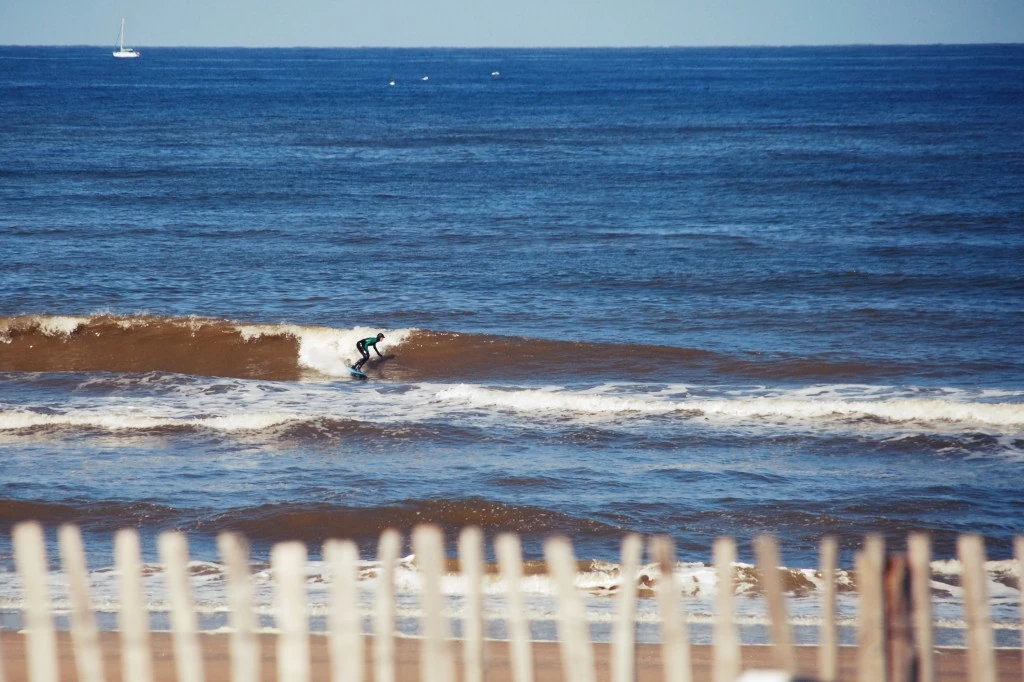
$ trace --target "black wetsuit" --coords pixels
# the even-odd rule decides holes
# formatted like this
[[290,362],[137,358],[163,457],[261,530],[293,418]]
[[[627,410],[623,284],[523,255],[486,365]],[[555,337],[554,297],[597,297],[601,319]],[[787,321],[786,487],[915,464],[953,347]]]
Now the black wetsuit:
[[370,337],[357,342],[356,347],[363,358],[353,365],[354,369],[359,370],[364,363],[369,360],[370,356],[368,348],[372,346],[379,357],[383,358],[376,346],[379,340],[377,337]]

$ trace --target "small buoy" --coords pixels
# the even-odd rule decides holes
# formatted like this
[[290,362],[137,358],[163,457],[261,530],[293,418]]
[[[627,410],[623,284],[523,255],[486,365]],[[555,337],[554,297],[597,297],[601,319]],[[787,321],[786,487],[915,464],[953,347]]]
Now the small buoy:
[[427,76],[423,76],[421,79],[421,81],[428,81],[429,79],[429,77]]
[[389,86],[394,86],[396,85],[396,81],[394,80],[390,80],[389,82]]
[[490,73],[492,77],[498,77],[500,76],[500,72],[498,71],[494,71]]

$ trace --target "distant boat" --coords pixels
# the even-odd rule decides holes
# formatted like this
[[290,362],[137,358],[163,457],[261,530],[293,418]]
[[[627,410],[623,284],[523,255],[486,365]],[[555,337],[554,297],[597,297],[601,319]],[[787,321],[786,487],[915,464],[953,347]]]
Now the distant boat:
[[112,53],[114,58],[136,58],[140,56],[140,52],[131,48],[124,48],[124,18],[122,18],[118,41],[118,49]]

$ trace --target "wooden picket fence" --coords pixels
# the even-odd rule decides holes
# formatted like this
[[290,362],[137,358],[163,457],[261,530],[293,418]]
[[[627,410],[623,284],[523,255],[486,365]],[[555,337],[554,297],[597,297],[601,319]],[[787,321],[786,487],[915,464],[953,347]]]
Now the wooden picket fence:
[[[937,678],[933,655],[930,573],[931,550],[928,535],[910,535],[906,555],[887,556],[882,538],[869,535],[855,560],[859,599],[857,674],[858,682],[932,682]],[[738,679],[839,679],[835,581],[838,545],[828,537],[821,544],[822,617],[816,670],[798,670],[775,539],[763,535],[753,543],[770,619],[772,673],[742,672],[739,630],[735,619],[734,572],[736,545],[732,538],[719,538],[713,545],[713,562],[719,584],[716,596],[711,677],[714,682],[733,682]],[[465,528],[458,539],[458,561],[467,584],[466,611],[462,632],[462,671],[456,671],[450,623],[443,614],[444,537],[438,527],[423,524],[412,532],[412,547],[423,578],[420,665],[421,682],[482,682],[486,678],[483,597],[484,536],[478,528]],[[378,580],[372,638],[372,670],[364,670],[365,644],[357,598],[358,550],[352,541],[328,540],[322,551],[331,576],[327,640],[332,682],[396,682],[396,606],[394,580]],[[23,586],[24,622],[28,682],[58,682],[57,635],[48,590],[48,563],[42,526],[31,521],[14,527],[15,563]],[[306,602],[306,546],[298,541],[276,544],[271,555],[275,600],[277,681],[311,681],[309,618]],[[121,679],[133,682],[154,681],[149,619],[142,586],[139,540],[135,529],[124,529],[115,535],[115,562],[120,582],[119,624]],[[563,678],[572,682],[595,682],[598,678],[583,600],[575,585],[576,563],[569,540],[551,537],[544,544],[545,561],[558,595],[557,629]],[[230,682],[263,680],[247,542],[240,535],[224,534],[217,539],[228,579]],[[203,656],[189,581],[187,540],[181,532],[161,534],[157,548],[166,572],[176,675],[179,682],[204,682]],[[76,526],[62,526],[57,534],[70,603],[69,627],[78,682],[104,681],[99,631],[90,598],[83,542]],[[967,676],[971,682],[996,682],[996,663],[986,584],[984,543],[979,536],[964,535],[958,545],[965,605]],[[640,536],[624,537],[609,670],[601,671],[601,680],[635,682],[637,580],[644,550]],[[534,682],[533,648],[523,596],[518,588],[524,572],[519,537],[505,533],[495,538],[494,549],[503,580],[508,583],[506,620],[512,682]],[[660,657],[665,682],[692,682],[693,670],[686,612],[679,589],[656,590],[660,622]],[[677,556],[669,537],[653,537],[648,544],[649,560],[657,565],[664,584],[671,584]],[[401,547],[400,533],[389,529],[380,536],[377,559],[381,576],[393,576]],[[1015,543],[1017,567],[1024,569],[1024,536]]]

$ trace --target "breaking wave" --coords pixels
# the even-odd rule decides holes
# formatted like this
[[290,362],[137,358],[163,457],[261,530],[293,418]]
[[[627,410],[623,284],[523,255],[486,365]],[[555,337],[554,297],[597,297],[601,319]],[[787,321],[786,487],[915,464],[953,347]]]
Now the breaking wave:
[[833,380],[889,377],[915,369],[882,362],[823,357],[770,357],[721,354],[701,349],[584,342],[412,329],[342,328],[315,325],[251,323],[197,316],[179,317],[97,314],[85,316],[26,315],[0,318],[0,372],[60,372],[83,371],[139,373],[160,371],[205,376],[279,380],[347,376],[347,366],[358,359],[355,341],[382,331],[387,335],[381,351],[395,356],[386,362],[370,363],[377,378],[405,381],[451,380],[458,381],[629,377],[644,381],[712,375],[781,380]]
[[857,434],[881,436],[890,451],[923,446],[935,451],[1021,449],[1024,432],[1024,404],[1021,393],[988,395],[984,391],[947,389],[924,398],[914,389],[876,386],[820,386],[809,389],[775,390],[760,387],[742,388],[606,383],[584,388],[557,386],[538,388],[471,384],[411,383],[382,392],[379,383],[278,383],[237,379],[197,378],[173,374],[111,376],[30,374],[11,379],[10,385],[37,392],[30,403],[0,402],[0,432],[42,434],[81,430],[129,433],[218,432],[228,434],[263,433],[272,438],[311,439],[382,436],[407,439],[430,438],[444,433],[453,438],[479,437],[480,430],[511,423],[534,432],[563,428],[566,424],[623,429],[655,422],[688,429],[756,427],[777,431],[813,429],[819,437]]
[[[64,316],[25,316],[0,318],[0,372],[57,372],[84,371],[125,373],[170,372],[203,376],[231,377],[276,380],[297,380],[310,373],[332,376],[348,376],[347,367],[360,357],[354,346],[358,340],[376,334],[381,329],[362,327],[345,329],[287,324],[246,324],[204,317],[180,317],[94,315],[86,317]],[[413,332],[407,329],[386,330],[386,339],[380,348],[387,350],[400,346]]]
[[519,412],[546,413],[671,415],[712,418],[722,420],[772,421],[864,420],[895,424],[904,423],[923,423],[1015,428],[1024,426],[1024,403],[984,402],[952,398],[918,398],[902,396],[890,398],[781,395],[735,393],[727,397],[708,398],[689,394],[682,397],[661,394],[611,395],[601,393],[546,389],[501,389],[469,385],[458,385],[440,390],[437,395],[439,399],[472,407],[496,408]]

